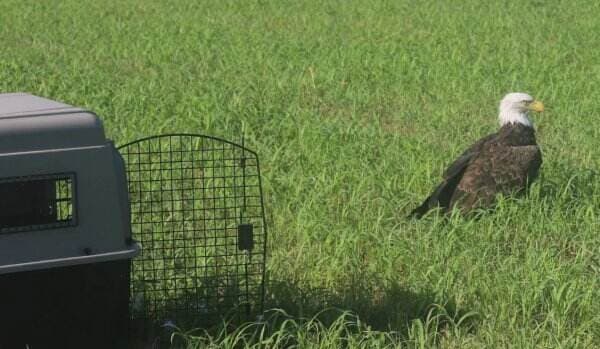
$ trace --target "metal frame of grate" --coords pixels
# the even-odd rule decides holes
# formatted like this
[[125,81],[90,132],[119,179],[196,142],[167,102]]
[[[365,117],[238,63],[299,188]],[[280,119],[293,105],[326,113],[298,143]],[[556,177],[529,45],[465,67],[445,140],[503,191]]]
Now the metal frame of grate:
[[266,244],[267,235],[258,158],[257,154],[241,145],[210,136],[190,134],[169,134],[145,138],[118,147],[126,165],[131,213],[132,236],[142,245],[142,253],[132,261],[131,290],[132,318],[160,321],[168,319],[184,319],[199,324],[210,325],[224,316],[244,319],[263,310]]

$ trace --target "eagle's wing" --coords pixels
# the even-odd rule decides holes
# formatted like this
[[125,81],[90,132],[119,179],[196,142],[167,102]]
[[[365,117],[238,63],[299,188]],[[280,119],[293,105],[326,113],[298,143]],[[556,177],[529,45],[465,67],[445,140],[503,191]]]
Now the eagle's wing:
[[472,145],[459,156],[454,162],[450,164],[444,172],[442,176],[443,179],[446,180],[456,176],[458,173],[462,172],[474,157],[480,153],[486,143],[494,139],[497,135],[497,133],[493,133],[482,138],[476,142]]
[[507,146],[491,144],[481,149],[481,155],[474,159],[465,171],[452,196],[450,205],[458,204],[463,212],[469,211],[481,207],[488,207],[494,203],[497,193],[508,195],[525,191],[532,181],[536,178],[542,162],[542,156],[538,145],[516,146]]
[[428,211],[436,207],[442,207],[449,210],[452,197],[457,186],[459,184],[466,169],[473,159],[477,157],[485,145],[496,137],[498,133],[494,133],[480,139],[463,152],[455,161],[450,164],[443,174],[443,180],[434,190],[430,196],[426,198],[422,204],[411,212],[409,216],[420,218]]

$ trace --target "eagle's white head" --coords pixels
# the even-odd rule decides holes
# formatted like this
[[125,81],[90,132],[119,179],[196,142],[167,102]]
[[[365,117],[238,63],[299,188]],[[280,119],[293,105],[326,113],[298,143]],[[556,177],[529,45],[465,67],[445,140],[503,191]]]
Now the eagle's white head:
[[544,106],[542,102],[536,100],[531,96],[525,93],[509,93],[501,100],[499,108],[499,117],[500,125],[503,126],[510,123],[519,123],[529,127],[533,127],[532,122],[528,115],[529,111],[542,112],[544,111]]

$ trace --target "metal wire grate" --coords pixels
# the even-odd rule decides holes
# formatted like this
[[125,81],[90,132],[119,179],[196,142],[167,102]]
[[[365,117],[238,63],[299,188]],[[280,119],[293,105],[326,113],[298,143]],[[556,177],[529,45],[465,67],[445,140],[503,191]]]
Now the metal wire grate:
[[74,174],[56,174],[50,175],[0,178],[0,233],[8,233],[31,230],[49,229],[76,225],[75,217],[74,192]]
[[141,255],[134,259],[132,267],[131,305],[133,317],[159,320],[183,318],[205,324],[213,322],[223,315],[234,312],[243,317],[262,310],[264,294],[264,276],[266,232],[258,158],[255,153],[239,145],[208,136],[179,134],[150,137],[130,143],[119,148],[127,167],[133,237],[143,245]]

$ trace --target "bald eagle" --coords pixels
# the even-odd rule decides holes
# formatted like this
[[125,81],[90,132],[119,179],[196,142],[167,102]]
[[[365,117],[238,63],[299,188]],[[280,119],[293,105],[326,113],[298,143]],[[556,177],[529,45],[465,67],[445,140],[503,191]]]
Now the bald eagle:
[[500,128],[498,132],[485,136],[472,145],[457,158],[445,171],[441,182],[425,200],[422,204],[411,212],[410,216],[420,218],[432,208],[441,207],[445,213],[451,211],[453,207],[457,207],[462,213],[467,213],[475,209],[491,207],[495,203],[497,194],[509,195],[526,191],[533,180],[537,177],[542,161],[542,156],[535,138],[535,131],[529,115],[529,111],[543,112],[544,108],[543,103],[524,93],[509,93],[500,101],[499,112]]

